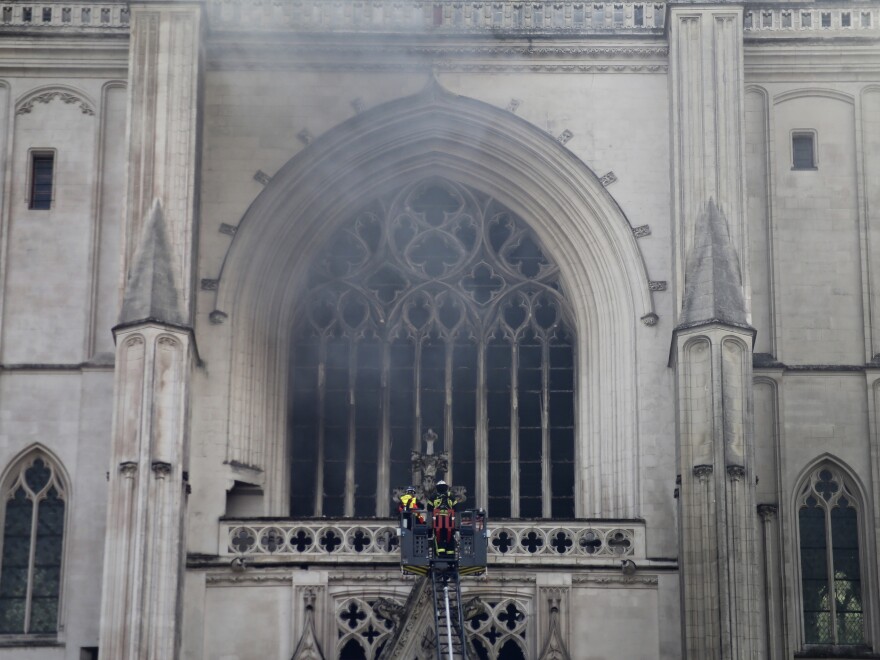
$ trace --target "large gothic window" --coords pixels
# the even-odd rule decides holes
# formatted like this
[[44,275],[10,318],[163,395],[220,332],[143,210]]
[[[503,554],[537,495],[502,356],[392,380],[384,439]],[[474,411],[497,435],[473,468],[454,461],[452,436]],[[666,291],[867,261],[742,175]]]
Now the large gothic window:
[[855,645],[864,643],[864,620],[859,553],[858,502],[839,469],[824,465],[811,473],[799,496],[799,531],[805,643],[827,645]]
[[35,452],[21,462],[4,485],[3,530],[0,570],[0,634],[51,634],[57,632],[65,510],[65,492],[56,470],[46,456]]
[[445,450],[451,459],[447,479],[466,488],[470,503],[487,507],[493,517],[573,517],[575,480],[574,335],[558,270],[524,222],[493,199],[466,186],[437,178],[413,184],[368,204],[344,225],[313,260],[293,333],[291,397],[292,466],[291,513],[303,516],[388,516],[391,488],[410,481],[410,451],[426,449],[422,438],[437,435],[437,450]]

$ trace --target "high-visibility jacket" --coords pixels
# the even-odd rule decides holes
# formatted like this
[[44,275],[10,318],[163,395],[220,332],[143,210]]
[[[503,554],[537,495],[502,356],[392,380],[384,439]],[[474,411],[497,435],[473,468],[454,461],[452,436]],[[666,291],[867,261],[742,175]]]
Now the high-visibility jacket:
[[402,512],[407,510],[411,510],[415,509],[420,508],[416,496],[411,494],[406,493],[400,497],[399,511]]
[[[422,508],[415,495],[406,493],[400,497],[400,503],[398,507],[399,514],[407,514],[411,515],[413,511]],[[424,516],[417,514],[416,518],[419,523],[424,523]]]

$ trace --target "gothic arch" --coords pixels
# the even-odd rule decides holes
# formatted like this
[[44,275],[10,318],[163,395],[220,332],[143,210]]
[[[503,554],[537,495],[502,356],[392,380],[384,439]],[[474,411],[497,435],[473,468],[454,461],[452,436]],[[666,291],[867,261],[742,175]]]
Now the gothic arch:
[[72,484],[60,458],[52,451],[41,443],[37,442],[30,445],[18,452],[7,464],[0,475],[0,488],[10,486],[9,481],[12,475],[20,469],[21,465],[33,455],[42,454],[51,462],[64,490],[66,499],[70,499]]
[[778,94],[773,97],[773,101],[774,105],[798,98],[815,97],[823,97],[841,101],[850,105],[854,105],[856,99],[850,94],[827,88],[799,88]]
[[288,327],[309,257],[338,226],[338,222],[368,199],[404,182],[435,176],[463,182],[490,195],[527,221],[558,265],[569,296],[576,304],[574,324],[581,342],[578,353],[579,393],[577,402],[580,451],[576,515],[634,517],[639,511],[636,385],[635,355],[639,328],[656,323],[645,267],[627,218],[591,170],[560,144],[522,119],[481,102],[453,95],[433,82],[420,94],[394,101],[357,116],[327,133],[287,163],[245,213],[223,264],[212,321],[223,322],[231,356],[227,461],[263,469],[266,515],[285,513],[287,471],[284,442],[263,443],[263,438],[285,438],[286,335],[278,330]]

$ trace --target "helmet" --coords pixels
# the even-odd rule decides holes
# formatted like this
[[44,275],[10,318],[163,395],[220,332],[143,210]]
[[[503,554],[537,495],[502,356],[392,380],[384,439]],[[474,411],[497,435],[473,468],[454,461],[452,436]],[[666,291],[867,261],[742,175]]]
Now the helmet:
[[448,488],[449,488],[447,483],[443,480],[441,480],[437,482],[436,487],[438,492],[443,493],[447,492]]
[[405,490],[406,493],[409,494],[415,494],[416,491],[414,487],[412,486],[408,486]]

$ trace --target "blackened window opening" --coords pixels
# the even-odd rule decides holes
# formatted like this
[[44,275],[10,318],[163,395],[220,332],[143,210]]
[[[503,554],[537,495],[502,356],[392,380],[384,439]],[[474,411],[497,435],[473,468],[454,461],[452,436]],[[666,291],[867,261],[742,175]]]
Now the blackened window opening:
[[33,153],[31,157],[31,186],[29,198],[29,208],[33,210],[47,210],[51,208],[53,192],[54,158],[54,153]]
[[307,290],[297,310],[292,345],[290,418],[292,451],[291,514],[295,516],[387,516],[392,512],[391,488],[409,483],[411,451],[425,451],[425,435],[436,434],[435,451],[447,451],[451,462],[446,479],[466,488],[470,505],[487,507],[494,517],[571,518],[575,513],[575,343],[573,326],[557,268],[526,224],[495,200],[464,185],[432,177],[371,202],[335,233],[310,266]]
[[816,169],[815,148],[815,134],[810,131],[805,133],[796,133],[792,135],[792,147],[793,169],[800,170],[809,170]]

